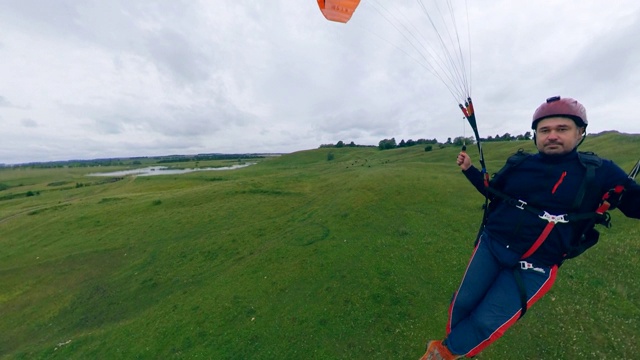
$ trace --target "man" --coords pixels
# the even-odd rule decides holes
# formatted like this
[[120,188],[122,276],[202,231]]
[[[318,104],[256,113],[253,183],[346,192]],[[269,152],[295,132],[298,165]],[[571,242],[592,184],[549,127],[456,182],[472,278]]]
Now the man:
[[[559,267],[565,259],[575,256],[578,244],[597,241],[598,232],[592,229],[595,222],[609,220],[606,216],[595,214],[607,210],[604,204],[619,208],[627,217],[640,218],[640,186],[612,161],[577,152],[577,148],[586,135],[587,119],[585,108],[573,98],[551,97],[537,108],[533,116],[532,128],[538,153],[531,155],[522,155],[506,170],[499,172],[490,183],[488,192],[481,172],[473,166],[468,155],[462,151],[457,158],[457,163],[467,178],[483,195],[487,194],[491,203],[473,254],[458,290],[454,294],[450,307],[445,340],[429,342],[427,351],[421,360],[455,359],[475,356],[496,340],[523,315],[525,311],[551,289]],[[603,196],[607,197],[607,202],[602,202]]]

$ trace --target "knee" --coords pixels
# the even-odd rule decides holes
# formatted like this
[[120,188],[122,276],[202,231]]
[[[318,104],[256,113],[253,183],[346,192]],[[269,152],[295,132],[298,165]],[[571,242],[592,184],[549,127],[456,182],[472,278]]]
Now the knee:
[[461,312],[467,314],[471,312],[477,305],[478,302],[475,296],[470,296],[471,294],[463,292],[455,292],[452,294],[451,305],[453,310]]

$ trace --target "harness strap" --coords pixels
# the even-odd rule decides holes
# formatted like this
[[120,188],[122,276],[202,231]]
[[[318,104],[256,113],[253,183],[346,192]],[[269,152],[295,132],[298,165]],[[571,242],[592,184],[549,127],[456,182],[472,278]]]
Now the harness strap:
[[575,210],[579,209],[582,204],[585,195],[588,188],[590,189],[595,177],[595,166],[586,166],[586,172],[584,180],[582,182],[577,194],[572,205],[572,209]]
[[542,232],[539,236],[534,243],[525,254],[522,255],[521,259],[525,259],[529,257],[539,248],[549,235],[551,231],[555,225],[555,222],[548,222]]
[[528,305],[525,285],[520,271],[520,267],[515,267],[513,270],[515,280],[518,287],[521,305],[521,310],[520,314],[519,319],[523,317],[527,311]]
[[522,200],[514,198],[490,186],[485,187],[486,191],[492,194],[507,204],[514,206],[522,210],[526,210],[536,215],[541,215],[542,211]]
[[521,259],[525,259],[531,256],[543,243],[547,238],[556,224],[559,223],[567,223],[569,222],[567,214],[561,215],[552,215],[545,211],[543,215],[539,215],[539,219],[540,218],[547,221],[547,224],[539,236],[529,249],[529,250],[522,255]]

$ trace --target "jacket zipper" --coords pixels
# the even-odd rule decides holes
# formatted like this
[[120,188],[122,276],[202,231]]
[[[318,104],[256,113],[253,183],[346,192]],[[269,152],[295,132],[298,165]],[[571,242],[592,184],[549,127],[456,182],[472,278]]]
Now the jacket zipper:
[[556,191],[559,186],[563,181],[563,180],[567,174],[566,170],[565,172],[564,170],[560,178],[554,186],[552,190],[552,194],[555,194]]

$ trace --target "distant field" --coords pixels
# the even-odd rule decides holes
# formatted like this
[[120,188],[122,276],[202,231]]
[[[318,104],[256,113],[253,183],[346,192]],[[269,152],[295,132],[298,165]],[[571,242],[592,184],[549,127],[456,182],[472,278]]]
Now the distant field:
[[[0,359],[419,359],[426,340],[443,337],[449,300],[465,269],[482,214],[482,197],[466,181],[454,164],[458,148],[437,148],[429,152],[418,146],[384,151],[373,148],[314,149],[261,160],[243,169],[145,177],[97,178],[85,174],[121,168],[0,169]],[[638,359],[640,347],[640,223],[614,212],[613,227],[603,231],[601,243],[583,256],[563,265],[556,286],[511,331],[477,358],[488,359]],[[614,160],[627,171],[640,157],[640,136],[608,134],[589,138],[581,148]],[[490,171],[497,171],[509,154],[522,147],[533,151],[532,142],[496,142],[483,145]],[[200,167],[230,165],[234,161],[217,161]],[[477,149],[469,146],[469,152],[477,160]]]

